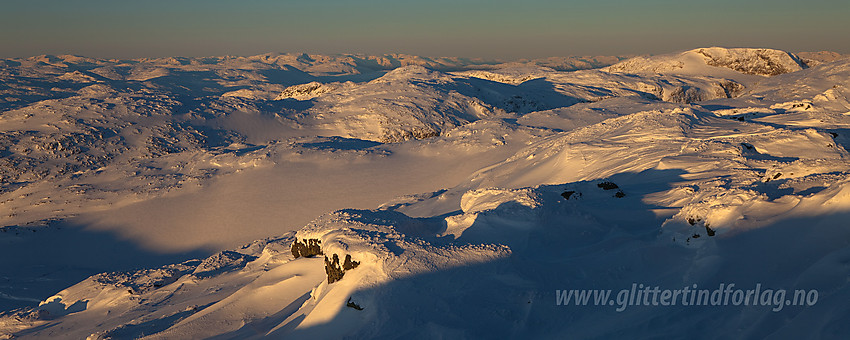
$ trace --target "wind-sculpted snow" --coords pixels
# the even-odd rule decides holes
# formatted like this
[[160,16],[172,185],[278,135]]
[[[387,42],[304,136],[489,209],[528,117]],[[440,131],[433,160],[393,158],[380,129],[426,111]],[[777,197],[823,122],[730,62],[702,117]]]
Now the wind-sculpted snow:
[[[850,70],[847,59],[806,64],[793,54],[777,50],[704,48],[665,56],[632,59],[602,70],[562,71],[553,59],[503,64],[448,58],[288,55],[112,61],[63,56],[3,61],[4,94],[0,116],[0,205],[3,209],[0,243],[19,251],[56,235],[74,235],[75,223],[108,230],[120,236],[102,239],[140,244],[146,252],[130,249],[115,256],[150,256],[188,248],[202,253],[176,254],[161,263],[135,261],[131,271],[97,267],[42,294],[29,293],[20,282],[37,271],[16,266],[13,253],[1,264],[9,284],[0,285],[0,297],[15,303],[0,315],[0,336],[23,338],[402,338],[678,338],[846,338],[847,321],[850,196]],[[646,305],[617,302],[616,294],[639,284],[664,289],[716,289],[720,283],[751,289],[817,290],[817,303],[806,305]],[[612,289],[612,300],[589,306],[559,300],[557,292],[574,289]],[[91,234],[81,234],[59,246],[67,258],[78,256],[75,244]]]
[[[155,338],[192,337],[228,334],[235,337],[264,335],[272,336],[318,332],[310,327],[339,311],[338,306],[358,289],[377,286],[389,281],[499,259],[510,255],[509,247],[482,243],[457,245],[441,241],[437,235],[442,227],[439,220],[410,218],[402,214],[385,211],[344,210],[321,217],[294,235],[255,242],[233,251],[220,252],[202,261],[195,260],[151,270],[98,274],[47,299],[84,307],[68,311],[48,308],[46,303],[29,311],[20,311],[3,317],[2,323],[8,328],[42,325],[70,313],[76,325],[62,336],[98,338],[147,336]],[[347,271],[341,282],[330,284],[325,280],[322,263],[315,258],[294,258],[286,249],[294,240],[300,238],[320,240],[324,256],[330,257],[334,255],[353,258],[360,265]],[[357,302],[370,308],[383,298],[379,295],[357,295]],[[98,320],[100,331],[88,334],[88,317],[103,314],[107,316]],[[343,334],[350,329],[321,330],[319,334]],[[51,329],[36,336],[56,335]]]

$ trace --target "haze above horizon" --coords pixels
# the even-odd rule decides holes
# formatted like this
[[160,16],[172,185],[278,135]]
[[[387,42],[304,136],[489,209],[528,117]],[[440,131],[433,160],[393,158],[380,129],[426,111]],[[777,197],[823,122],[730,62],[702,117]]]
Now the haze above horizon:
[[239,2],[222,0],[144,1],[130,3],[100,0],[59,1],[55,0],[5,1],[0,17],[0,57],[23,57],[44,54],[72,54],[110,58],[230,55],[251,55],[272,52],[302,52],[323,54],[350,53],[378,54],[401,53],[425,56],[448,56],[510,59],[574,55],[600,55],[655,54],[706,46],[745,47],[766,47],[795,51],[828,50],[850,54],[850,46],[843,43],[850,30],[845,18],[850,12],[850,2],[834,0],[814,0],[807,2],[784,0],[758,0],[745,2],[726,0],[710,2],[655,0],[632,2],[622,0],[574,1],[532,0],[520,3],[503,0],[436,0],[425,2],[374,0],[351,1],[329,0],[305,2],[262,0]]

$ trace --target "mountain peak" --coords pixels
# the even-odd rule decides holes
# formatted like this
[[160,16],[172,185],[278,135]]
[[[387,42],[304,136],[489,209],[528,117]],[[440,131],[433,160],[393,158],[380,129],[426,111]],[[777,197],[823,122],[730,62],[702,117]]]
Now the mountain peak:
[[636,57],[603,69],[609,72],[626,73],[696,74],[729,73],[710,68],[725,68],[742,74],[764,76],[771,76],[798,71],[808,67],[799,57],[786,51],[762,48],[735,48],[710,47],[695,49],[679,53]]
[[798,71],[807,67],[798,56],[785,51],[772,49],[733,48],[710,47],[712,48],[702,48],[690,51],[690,53],[697,53],[703,55],[706,59],[706,65],[729,68],[742,73],[756,75],[771,76]]

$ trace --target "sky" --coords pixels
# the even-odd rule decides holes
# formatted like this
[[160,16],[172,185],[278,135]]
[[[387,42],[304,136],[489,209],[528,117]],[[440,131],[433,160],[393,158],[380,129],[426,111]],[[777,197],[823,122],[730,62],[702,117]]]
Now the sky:
[[124,58],[178,56],[251,55],[271,52],[331,54],[336,53],[361,53],[370,54],[403,53],[434,57],[445,56],[509,59],[553,56],[657,54],[710,46],[737,47],[768,47],[797,52],[828,50],[850,54],[850,1],[844,0],[602,0],[586,1],[556,0],[311,0],[307,1],[267,0],[0,0],[0,57],[24,57],[45,54],[71,54],[107,58]]

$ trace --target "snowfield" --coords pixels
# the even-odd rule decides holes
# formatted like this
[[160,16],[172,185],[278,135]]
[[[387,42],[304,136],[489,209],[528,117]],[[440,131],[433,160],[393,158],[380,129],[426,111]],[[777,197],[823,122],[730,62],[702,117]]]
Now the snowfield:
[[[384,56],[280,54],[233,57],[106,60],[73,56],[44,56],[0,61],[0,338],[150,339],[353,338],[795,338],[846,339],[850,332],[850,152],[850,59],[830,52],[795,54],[778,50],[710,47],[659,56],[556,58],[510,62],[389,55]],[[816,303],[769,305],[621,305],[614,300],[586,305],[558,303],[561,289],[623,290],[637,285],[670,289],[734,284],[737,289],[765,288],[816,291]]]

